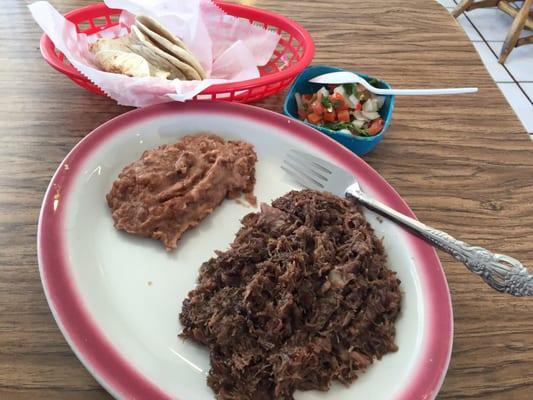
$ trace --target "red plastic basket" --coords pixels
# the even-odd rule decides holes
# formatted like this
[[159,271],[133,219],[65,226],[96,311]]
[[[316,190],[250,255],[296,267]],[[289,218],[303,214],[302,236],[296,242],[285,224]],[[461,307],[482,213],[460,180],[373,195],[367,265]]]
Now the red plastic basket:
[[[314,43],[310,35],[302,26],[283,16],[253,7],[216,1],[216,4],[228,14],[248,20],[252,23],[277,32],[281,38],[269,62],[264,66],[260,67],[260,77],[255,79],[211,86],[193,98],[199,100],[219,100],[243,102],[249,102],[258,100],[280,91],[290,84],[298,73],[309,65],[314,55]],[[99,31],[118,24],[118,19],[122,10],[108,8],[103,2],[70,11],[64,17],[76,24],[78,31],[89,34],[93,34]],[[103,92],[71,65],[61,52],[57,50],[48,36],[43,33],[40,43],[41,52],[46,61],[55,69],[66,75],[78,85],[90,91],[105,96]]]

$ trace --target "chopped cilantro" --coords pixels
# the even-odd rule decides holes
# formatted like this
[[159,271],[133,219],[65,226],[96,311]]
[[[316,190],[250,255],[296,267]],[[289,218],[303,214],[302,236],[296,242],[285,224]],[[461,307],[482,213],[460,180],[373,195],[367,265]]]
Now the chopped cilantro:
[[347,96],[348,97],[356,92],[355,85],[356,84],[343,84],[343,87]]
[[323,125],[324,127],[329,129],[339,131],[337,130],[347,129],[355,135],[364,136],[369,136],[368,131],[367,129],[363,128],[358,128],[356,127],[351,123],[336,121],[338,122],[325,122]]
[[327,96],[322,96],[321,101],[322,105],[330,112],[332,111],[333,105],[330,100]]
[[374,78],[367,82],[372,86],[378,88],[380,83],[378,79]]
[[350,123],[349,123],[337,121],[335,122],[326,122],[324,123],[324,127],[333,130],[349,129],[354,126]]
[[369,136],[368,131],[367,129],[363,128],[359,128],[352,125],[353,128],[351,132],[356,131],[354,132],[361,136]]

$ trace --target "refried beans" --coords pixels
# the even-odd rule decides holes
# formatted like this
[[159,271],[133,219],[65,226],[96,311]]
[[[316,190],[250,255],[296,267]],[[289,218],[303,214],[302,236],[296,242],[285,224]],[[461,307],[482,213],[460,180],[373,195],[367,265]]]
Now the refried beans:
[[260,212],[247,214],[243,219],[241,228],[230,247],[202,265],[197,286],[184,301],[179,318],[183,328],[181,336],[207,346],[210,352],[211,367],[207,381],[218,399],[233,400],[293,399],[294,390],[328,390],[333,380],[348,384],[377,359],[398,349],[395,343],[395,321],[400,311],[401,298],[400,283],[395,273],[387,268],[383,245],[363,216],[359,207],[351,201],[327,193],[306,190],[291,192],[273,202],[271,206],[263,204]]
[[132,234],[159,239],[168,250],[174,249],[184,232],[198,224],[218,206],[225,198],[236,198],[244,194],[247,200],[253,204],[255,200],[253,193],[255,181],[255,165],[257,157],[252,145],[242,141],[227,141],[220,137],[212,134],[198,134],[184,137],[175,144],[164,145],[152,150],[145,151],[139,159],[123,169],[106,198],[108,204],[111,209],[115,227]]

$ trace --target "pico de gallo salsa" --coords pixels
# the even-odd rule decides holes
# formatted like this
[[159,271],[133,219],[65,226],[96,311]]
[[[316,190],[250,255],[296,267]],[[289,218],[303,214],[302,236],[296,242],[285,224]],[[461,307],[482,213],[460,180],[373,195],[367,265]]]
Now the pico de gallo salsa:
[[[379,113],[385,102],[385,97],[373,94],[361,85],[357,84],[345,84],[341,85],[330,85],[320,88],[317,92],[310,94],[294,93],[298,109],[298,115],[301,120],[333,130],[359,136],[374,136],[380,133],[384,126],[384,120]],[[369,83],[376,87],[379,82],[373,78]]]

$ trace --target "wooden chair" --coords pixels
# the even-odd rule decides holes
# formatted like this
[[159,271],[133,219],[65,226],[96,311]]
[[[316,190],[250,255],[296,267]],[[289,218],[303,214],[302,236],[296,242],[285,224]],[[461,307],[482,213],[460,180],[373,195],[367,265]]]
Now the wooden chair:
[[533,14],[530,10],[533,0],[524,0],[521,8],[514,5],[512,0],[462,0],[451,14],[456,18],[464,12],[479,8],[496,7],[514,18],[511,28],[506,38],[500,53],[499,62],[503,64],[512,50],[516,47],[533,42],[533,35],[528,36],[523,38],[519,38],[520,34],[525,26],[533,31]]

